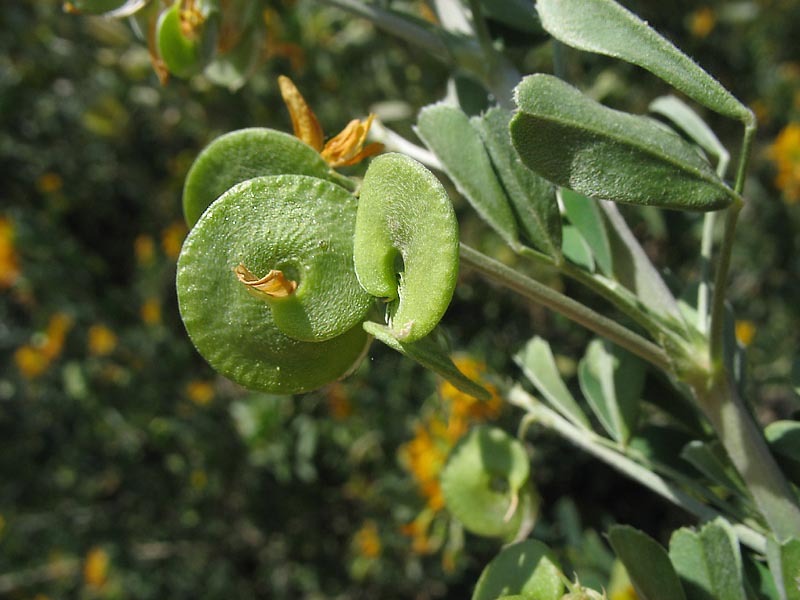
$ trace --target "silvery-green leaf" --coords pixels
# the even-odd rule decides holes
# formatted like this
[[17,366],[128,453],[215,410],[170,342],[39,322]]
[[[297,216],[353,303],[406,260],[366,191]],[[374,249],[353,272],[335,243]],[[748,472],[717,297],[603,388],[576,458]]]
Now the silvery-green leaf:
[[586,429],[592,429],[589,421],[580,407],[567,388],[559,373],[549,343],[540,337],[536,336],[530,340],[522,350],[514,356],[515,362],[519,365],[523,372],[555,409],[572,422]]
[[547,546],[538,541],[529,539],[506,547],[489,563],[482,573],[472,596],[472,600],[495,600],[500,597],[512,595],[520,595],[524,598],[540,600],[558,600],[562,597],[564,588],[559,567],[554,556]]
[[732,493],[746,497],[748,493],[745,485],[740,476],[731,463],[719,443],[706,443],[699,441],[691,441],[681,452],[681,458],[687,461],[710,480],[714,483],[723,487]]
[[765,436],[773,453],[775,454],[785,473],[795,484],[800,485],[800,422],[796,421],[780,420],[769,424],[765,429]]
[[554,186],[534,173],[523,164],[512,144],[509,128],[511,112],[495,106],[479,118],[475,117],[471,121],[479,132],[516,215],[521,229],[536,248],[553,257],[561,256],[561,221]]
[[658,206],[671,209],[708,211],[726,208],[737,196],[716,174],[709,164],[692,145],[673,132],[647,118],[610,109],[589,98],[573,87],[552,76],[537,74],[525,78],[515,90],[515,99],[519,109],[510,123],[513,142],[524,163],[538,174],[555,183],[594,198],[634,204]]
[[603,273],[609,276],[613,276],[613,264],[610,244],[605,222],[597,202],[593,200],[566,188],[562,188],[560,192],[566,215],[569,219],[571,224],[576,227],[590,248],[596,264]]
[[591,249],[577,228],[570,224],[565,224],[562,229],[562,253],[568,260],[580,267],[589,272],[594,272],[595,268],[595,261]]
[[750,121],[750,111],[696,63],[635,15],[613,0],[538,0],[536,6],[544,28],[557,39],[574,48],[618,58],[639,66],[651,72],[700,103],[721,114],[738,120]]
[[424,367],[447,379],[452,385],[461,391],[483,401],[488,400],[491,396],[486,389],[460,372],[449,357],[448,346],[442,333],[436,329],[427,336],[415,342],[405,342],[398,340],[392,329],[378,323],[368,321],[362,324],[365,331],[393,349],[416,361]]
[[640,400],[644,382],[644,366],[642,361],[611,343],[596,339],[591,342],[584,357],[580,362],[578,371],[580,386],[591,407],[607,432],[618,442],[626,443],[634,432],[638,421]]
[[677,97],[670,95],[658,97],[650,103],[649,108],[651,112],[659,114],[667,118],[675,124],[707,153],[719,160],[723,159],[727,162],[728,152],[708,125],[685,103]]
[[468,117],[458,108],[442,104],[436,104],[423,109],[418,117],[417,133],[426,145],[437,157],[456,186],[482,218],[513,248],[519,247],[516,221],[504,191],[494,171],[488,154],[478,133],[471,125]]
[[768,538],[767,549],[767,558],[769,567],[775,581],[780,600],[800,600],[800,562],[800,539],[795,538],[782,542],[778,542],[772,538]]
[[669,556],[682,583],[688,600],[746,600],[742,559],[738,541],[730,524],[721,517],[709,523],[705,524],[699,532],[684,528],[675,531],[670,539]]
[[612,547],[625,567],[639,597],[648,600],[687,600],[683,588],[666,551],[654,540],[644,533],[629,526],[613,526],[607,535]]

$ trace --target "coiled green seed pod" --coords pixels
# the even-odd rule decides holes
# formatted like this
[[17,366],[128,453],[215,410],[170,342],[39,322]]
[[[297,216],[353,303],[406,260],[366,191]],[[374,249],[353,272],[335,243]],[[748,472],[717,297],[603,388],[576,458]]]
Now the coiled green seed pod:
[[[360,325],[372,300],[359,286],[352,268],[352,236],[356,207],[355,199],[340,186],[318,179],[295,174],[254,178],[233,187],[211,205],[188,235],[178,261],[177,285],[179,305],[184,323],[195,346],[216,370],[248,388],[277,393],[297,393],[317,388],[346,374],[363,354],[368,338]],[[244,271],[259,278],[272,271],[280,272],[282,280],[292,283],[276,293],[248,278]]]

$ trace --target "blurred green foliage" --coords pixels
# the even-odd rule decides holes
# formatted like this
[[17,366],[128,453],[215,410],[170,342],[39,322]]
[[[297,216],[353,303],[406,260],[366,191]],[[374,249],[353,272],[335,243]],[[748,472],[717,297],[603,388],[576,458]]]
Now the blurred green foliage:
[[[27,0],[0,4],[0,269],[0,597],[15,598],[465,598],[497,544],[470,538],[469,553],[462,550],[463,534],[420,487],[421,477],[407,457],[413,448],[428,462],[438,457],[433,423],[446,421],[457,400],[410,362],[379,348],[349,381],[294,399],[246,393],[216,376],[192,348],[178,316],[174,288],[175,259],[184,235],[179,198],[186,170],[203,145],[222,132],[254,124],[291,130],[276,85],[277,74],[290,74],[329,131],[336,131],[351,118],[375,110],[390,126],[407,135],[418,108],[445,94],[447,68],[345,14],[307,0],[276,2],[270,18],[280,40],[247,85],[235,94],[200,77],[159,85],[144,45],[123,22],[63,15],[59,2]],[[788,416],[798,405],[788,379],[800,321],[800,202],[776,185],[778,150],[800,165],[800,142],[770,147],[800,115],[800,5],[788,0],[702,3],[689,0],[668,4],[645,0],[625,3],[696,58],[757,112],[762,123],[734,263],[731,297],[755,365],[750,378],[759,414]],[[533,451],[532,473],[545,501],[536,536],[557,549],[588,585],[606,583],[612,559],[594,531],[617,519],[662,536],[688,518],[554,439],[542,438]],[[551,341],[564,374],[574,386],[574,359],[588,338],[561,318],[522,307],[464,276],[445,320],[455,343],[499,373],[512,370],[509,354],[535,332]],[[702,225],[695,215],[632,210],[626,212],[657,263],[686,280],[699,269],[694,259]],[[641,111],[661,88],[638,70],[607,59],[570,53],[567,58],[571,78],[592,83],[592,94],[610,104]],[[523,72],[549,68],[550,48],[532,34],[533,43],[508,34],[506,42]],[[513,260],[455,200],[464,237],[509,261]],[[735,142],[734,126],[711,118],[723,141]],[[648,391],[658,394],[658,382],[648,381]]]

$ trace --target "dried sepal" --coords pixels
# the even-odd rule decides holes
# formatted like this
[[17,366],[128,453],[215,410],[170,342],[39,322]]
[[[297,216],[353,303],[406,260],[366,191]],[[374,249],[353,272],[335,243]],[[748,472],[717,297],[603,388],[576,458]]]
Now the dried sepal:
[[284,298],[289,296],[297,289],[297,282],[287,279],[282,271],[273,269],[263,277],[257,278],[242,262],[233,269],[239,281],[249,289],[266,295],[272,298]]

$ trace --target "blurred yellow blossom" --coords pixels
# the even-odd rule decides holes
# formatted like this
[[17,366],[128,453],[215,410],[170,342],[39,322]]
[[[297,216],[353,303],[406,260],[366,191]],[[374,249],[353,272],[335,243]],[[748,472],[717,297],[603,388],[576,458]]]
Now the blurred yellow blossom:
[[92,325],[88,331],[88,346],[90,354],[97,356],[105,356],[111,353],[116,347],[118,340],[116,334],[107,327],[103,325]]
[[84,564],[83,575],[85,584],[90,588],[99,589],[107,582],[110,558],[106,551],[100,548],[95,547],[88,552]]
[[609,600],[638,600],[638,596],[634,588],[631,584],[627,584],[625,587],[619,590],[612,593]]
[[353,413],[352,405],[344,387],[341,383],[336,382],[328,386],[327,391],[326,398],[329,412],[334,419],[338,421],[347,419]]
[[63,186],[63,180],[59,174],[52,172],[47,172],[40,176],[37,182],[37,188],[44,193],[54,193],[60,190]]
[[155,325],[161,323],[161,309],[160,304],[157,298],[148,298],[141,307],[140,312],[141,317],[144,322],[149,325]]
[[46,371],[54,359],[60,355],[68,332],[72,325],[72,319],[63,313],[56,313],[50,319],[46,330],[43,335],[33,343],[24,345],[16,350],[14,357],[17,367],[23,375],[28,378],[38,377]]
[[354,165],[366,158],[380,152],[383,148],[383,144],[373,143],[363,146],[375,115],[371,113],[366,120],[352,119],[343,130],[323,145],[323,133],[316,116],[292,81],[287,76],[280,76],[278,80],[283,99],[289,111],[295,136],[319,152],[331,167],[337,167]]
[[277,57],[283,57],[289,59],[293,71],[300,71],[305,67],[306,59],[305,50],[299,45],[295,43],[284,41],[284,35],[283,26],[278,12],[270,8],[266,8],[262,14],[263,19],[266,26],[267,33],[266,35],[265,60],[270,60]]
[[706,37],[713,29],[716,23],[716,17],[712,8],[706,6],[698,9],[691,13],[688,18],[688,24],[689,30],[693,36],[701,39]]
[[469,378],[482,384],[490,393],[490,399],[485,401],[479,400],[459,390],[447,381],[443,381],[438,388],[441,404],[435,412],[420,419],[415,426],[413,438],[399,448],[398,453],[401,463],[411,473],[420,495],[425,499],[426,506],[413,522],[405,525],[402,532],[412,538],[412,551],[422,554],[432,551],[427,534],[431,522],[435,515],[445,507],[444,498],[439,480],[439,476],[451,449],[472,425],[499,416],[502,406],[502,401],[496,387],[486,381],[487,368],[484,363],[467,356],[454,357],[455,365]]
[[769,156],[776,164],[778,171],[775,181],[776,186],[782,190],[787,201],[794,204],[800,200],[800,123],[794,122],[788,124],[780,133],[769,149]]
[[166,255],[173,259],[179,256],[183,240],[188,232],[186,226],[183,221],[175,221],[162,232],[162,246]]
[[427,509],[420,512],[414,520],[402,527],[401,532],[412,539],[412,546],[411,548],[414,553],[419,555],[430,554],[434,549],[429,534],[430,527],[433,520],[434,512]]
[[446,431],[446,425],[434,417],[416,425],[414,438],[400,447],[399,452],[400,459],[406,469],[410,472],[416,483],[421,496],[425,499],[428,507],[434,511],[440,510],[445,505],[439,480],[439,474],[446,460],[451,444],[445,435],[441,434]]
[[19,262],[14,245],[14,227],[12,221],[8,218],[4,216],[0,216],[0,289],[8,288],[14,285],[18,278],[20,273]]
[[134,239],[134,250],[137,262],[141,265],[147,265],[152,263],[155,257],[155,244],[151,235],[141,234]]
[[776,162],[778,169],[778,174],[776,178],[776,185],[784,191],[788,200],[794,202],[800,199],[800,123],[789,123],[780,133],[770,148],[770,156]]
[[207,474],[204,470],[200,469],[194,469],[190,475],[190,481],[191,487],[197,490],[202,490],[207,486],[208,480]]
[[740,320],[735,322],[735,334],[736,338],[741,345],[746,347],[750,345],[756,334],[756,326],[752,321],[744,320]]
[[202,406],[210,403],[214,396],[214,387],[210,382],[198,380],[195,380],[188,383],[186,387],[186,393],[190,400],[196,404]]
[[377,558],[381,555],[382,547],[377,527],[374,521],[368,520],[362,526],[354,535],[354,544],[357,552],[360,556],[368,558]]

